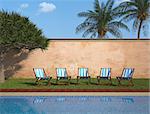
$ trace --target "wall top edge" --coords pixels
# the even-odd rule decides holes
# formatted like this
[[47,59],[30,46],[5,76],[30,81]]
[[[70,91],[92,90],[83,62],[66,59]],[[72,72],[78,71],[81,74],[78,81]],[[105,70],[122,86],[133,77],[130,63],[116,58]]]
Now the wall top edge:
[[103,40],[91,39],[93,40],[89,39],[48,39],[49,42],[145,42],[149,43],[150,41],[150,39],[144,39],[140,40],[132,39],[110,39],[108,40],[109,39],[105,40],[107,39]]
[[97,41],[147,41],[145,40],[150,41],[150,39],[139,39],[141,40],[133,39],[67,39],[63,38],[65,39],[47,39],[50,40],[59,40],[57,41],[65,40],[70,41],[70,40],[83,41],[94,41],[92,40]]

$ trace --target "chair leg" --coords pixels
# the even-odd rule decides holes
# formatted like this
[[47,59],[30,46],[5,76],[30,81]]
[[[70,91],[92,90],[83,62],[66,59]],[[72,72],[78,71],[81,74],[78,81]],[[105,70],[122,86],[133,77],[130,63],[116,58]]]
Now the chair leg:
[[88,84],[91,84],[91,78],[89,76],[88,80]]
[[134,86],[132,79],[129,80],[131,81],[129,81],[131,86]]
[[37,86],[38,82],[38,79],[36,79],[35,83]]
[[58,78],[57,76],[56,83],[57,85],[58,83]]
[[100,77],[98,75],[97,79],[99,85],[100,83]]
[[38,80],[38,86],[42,85],[42,82],[39,82],[43,80]]
[[48,80],[48,81],[47,85],[50,86],[51,84],[50,80],[53,78],[51,76]]
[[121,84],[121,80],[119,78],[118,80],[118,84],[120,87]]
[[71,77],[68,77],[68,85],[70,85],[70,83]]
[[112,85],[112,79],[110,77],[110,85]]
[[35,85],[40,85],[40,80],[41,79],[37,78],[35,83],[37,84]]
[[79,76],[77,76],[77,84],[79,84]]

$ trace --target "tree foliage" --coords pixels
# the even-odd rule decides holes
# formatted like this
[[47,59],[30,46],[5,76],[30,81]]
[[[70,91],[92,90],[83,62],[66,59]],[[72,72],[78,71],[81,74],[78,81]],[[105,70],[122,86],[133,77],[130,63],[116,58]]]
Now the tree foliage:
[[106,4],[103,2],[100,4],[98,0],[95,0],[94,5],[94,10],[89,10],[85,12],[81,12],[77,15],[80,17],[82,17],[86,18],[84,22],[78,25],[76,29],[76,33],[83,32],[83,37],[85,37],[89,35],[91,35],[91,38],[96,37],[101,38],[108,37],[108,33],[112,34],[114,36],[119,38],[122,37],[120,29],[124,29],[129,31],[128,27],[122,22],[117,20],[118,17],[119,19],[119,14],[117,8],[118,7],[113,7],[114,5],[114,0],[108,0]]
[[121,11],[120,16],[122,16],[122,20],[126,21],[127,22],[133,20],[133,29],[138,31],[138,33],[137,38],[140,39],[140,32],[143,28],[144,35],[145,35],[147,34],[145,33],[150,31],[147,31],[147,29],[148,24],[150,20],[149,21],[150,13],[150,0],[132,0],[124,2],[123,2],[119,5],[118,10],[120,13]]
[[[18,66],[16,62],[20,62],[24,58],[26,58],[29,52],[34,49],[39,48],[43,50],[44,48],[45,50],[48,45],[48,39],[43,35],[41,30],[37,28],[37,26],[31,22],[28,18],[20,15],[20,14],[13,12],[7,12],[3,10],[1,11],[0,12],[0,82],[4,82],[5,77],[6,78],[5,73],[8,68],[11,68],[11,71],[15,71],[19,68],[15,68],[13,67]],[[13,62],[8,63],[6,59],[7,59],[10,52],[13,52],[11,56],[13,60],[12,60]],[[15,59],[13,58],[17,58],[17,60]],[[21,56],[24,55],[26,56]],[[20,59],[18,58],[21,57]],[[10,60],[10,57],[9,58]]]
[[12,12],[7,12],[2,10],[1,12],[0,10],[0,45],[1,51],[6,52],[11,49],[26,49],[31,50],[37,48],[46,49],[48,42],[46,38],[42,35],[42,31],[36,27],[36,25],[31,22],[27,17],[20,16],[18,13]]

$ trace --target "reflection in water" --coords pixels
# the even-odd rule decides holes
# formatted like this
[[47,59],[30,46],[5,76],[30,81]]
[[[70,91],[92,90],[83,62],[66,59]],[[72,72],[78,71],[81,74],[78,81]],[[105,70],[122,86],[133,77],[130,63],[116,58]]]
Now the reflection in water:
[[111,97],[101,97],[100,101],[105,102],[111,102],[112,101]]
[[50,97],[0,97],[0,114],[148,114],[149,107],[148,106],[148,97],[128,97],[124,96],[124,97],[119,96],[121,97],[97,96],[52,96]]
[[39,97],[37,97],[33,99],[33,104],[42,103],[47,99],[45,98],[41,97],[43,98]]
[[55,101],[58,102],[62,102],[66,101],[65,97],[58,97],[58,99],[57,97]]
[[123,102],[128,103],[134,103],[134,99],[130,97],[123,97],[122,100]]

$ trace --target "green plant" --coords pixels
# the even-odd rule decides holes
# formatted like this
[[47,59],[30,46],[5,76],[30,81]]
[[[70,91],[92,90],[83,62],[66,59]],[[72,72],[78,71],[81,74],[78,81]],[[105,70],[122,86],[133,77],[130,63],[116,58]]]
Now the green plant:
[[150,31],[147,31],[147,26],[148,26],[150,14],[150,0],[132,0],[124,2],[123,2],[119,5],[118,9],[120,13],[120,16],[124,16],[122,18],[122,20],[127,22],[133,20],[133,29],[136,30],[137,30],[137,39],[140,39],[141,30],[143,29],[144,35],[145,35],[147,34],[145,33]]
[[[6,56],[7,58],[7,54],[13,51],[16,52],[13,54],[17,55],[19,53],[24,53],[29,52],[34,49],[38,48],[42,49],[46,49],[46,48],[48,45],[48,41],[43,35],[41,30],[37,28],[35,24],[34,24],[26,17],[20,15],[20,14],[13,12],[7,12],[3,10],[1,11],[0,12],[0,81],[3,82],[5,77],[4,75],[5,69],[5,61],[4,63]],[[12,56],[13,58],[13,55]]]

